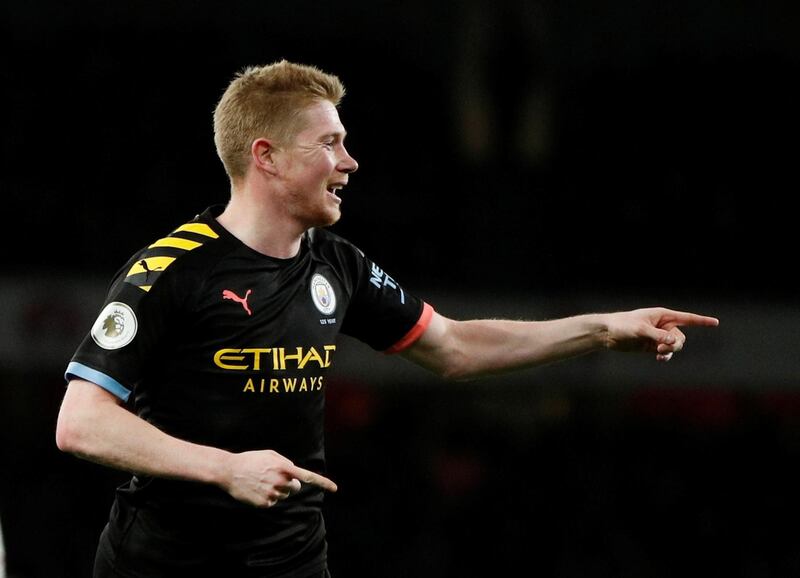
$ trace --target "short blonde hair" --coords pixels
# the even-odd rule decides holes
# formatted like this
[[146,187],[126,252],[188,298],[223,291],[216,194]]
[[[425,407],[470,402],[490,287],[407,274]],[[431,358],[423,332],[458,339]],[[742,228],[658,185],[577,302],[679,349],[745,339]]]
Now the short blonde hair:
[[326,73],[315,67],[281,60],[268,65],[246,68],[234,77],[216,106],[213,117],[214,123],[214,140],[217,152],[229,177],[233,180],[244,177],[250,162],[250,149],[253,141],[259,138],[269,138],[278,142],[290,143],[303,128],[300,113],[314,101],[327,100],[337,107],[345,93],[344,85],[336,76]]

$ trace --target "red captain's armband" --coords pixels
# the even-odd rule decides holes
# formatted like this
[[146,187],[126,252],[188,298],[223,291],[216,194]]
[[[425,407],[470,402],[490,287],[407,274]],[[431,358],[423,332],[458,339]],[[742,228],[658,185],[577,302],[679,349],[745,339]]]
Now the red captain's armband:
[[401,352],[409,347],[421,337],[429,325],[432,319],[434,311],[433,307],[427,303],[423,303],[423,310],[416,324],[410,329],[406,335],[390,348],[383,352],[387,354],[393,354]]

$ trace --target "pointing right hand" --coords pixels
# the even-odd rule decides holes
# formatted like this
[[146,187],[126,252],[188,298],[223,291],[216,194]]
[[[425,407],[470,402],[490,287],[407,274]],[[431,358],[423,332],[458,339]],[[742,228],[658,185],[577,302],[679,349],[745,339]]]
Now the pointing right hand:
[[236,499],[257,507],[270,507],[300,491],[302,483],[312,484],[326,491],[336,492],[338,488],[334,482],[324,476],[297,466],[289,459],[271,450],[258,450],[229,455],[226,471],[220,486]]

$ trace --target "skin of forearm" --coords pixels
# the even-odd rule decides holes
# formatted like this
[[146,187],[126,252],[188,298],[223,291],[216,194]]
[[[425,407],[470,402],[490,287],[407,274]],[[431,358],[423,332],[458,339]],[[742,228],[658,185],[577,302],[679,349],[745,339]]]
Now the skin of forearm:
[[100,406],[82,403],[67,396],[65,403],[71,403],[60,414],[57,429],[57,444],[63,450],[90,461],[133,473],[220,484],[223,479],[228,451],[183,441],[168,435],[112,401],[101,402]]
[[545,321],[481,320],[452,322],[449,328],[451,345],[444,374],[451,379],[469,379],[542,365],[581,355],[604,347],[606,343],[607,327],[602,315],[582,315],[562,319]]

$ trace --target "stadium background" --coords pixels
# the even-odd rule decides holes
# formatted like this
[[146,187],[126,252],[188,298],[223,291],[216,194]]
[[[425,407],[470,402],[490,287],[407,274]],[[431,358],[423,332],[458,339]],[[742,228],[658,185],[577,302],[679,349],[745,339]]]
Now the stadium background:
[[9,577],[82,578],[88,570],[119,474],[59,453],[52,441],[65,364],[95,316],[108,277],[135,249],[227,195],[227,182],[212,145],[211,110],[232,74],[244,66],[285,58],[315,64],[342,77],[349,91],[340,112],[361,168],[344,194],[344,219],[335,226],[405,285],[448,315],[542,318],[657,303],[718,316],[722,323],[716,330],[688,330],[688,349],[667,366],[634,356],[597,354],[549,367],[469,384],[444,384],[397,359],[382,357],[345,338],[329,390],[329,463],[341,491],[326,502],[334,576],[500,576],[521,568],[542,576],[791,576],[800,574],[796,527],[800,420],[799,312],[794,290],[798,132],[798,9],[789,2],[633,2],[488,0],[325,3],[307,2],[63,3],[43,0],[5,3],[0,10],[2,110],[0,185],[5,210],[0,277],[0,509]]

